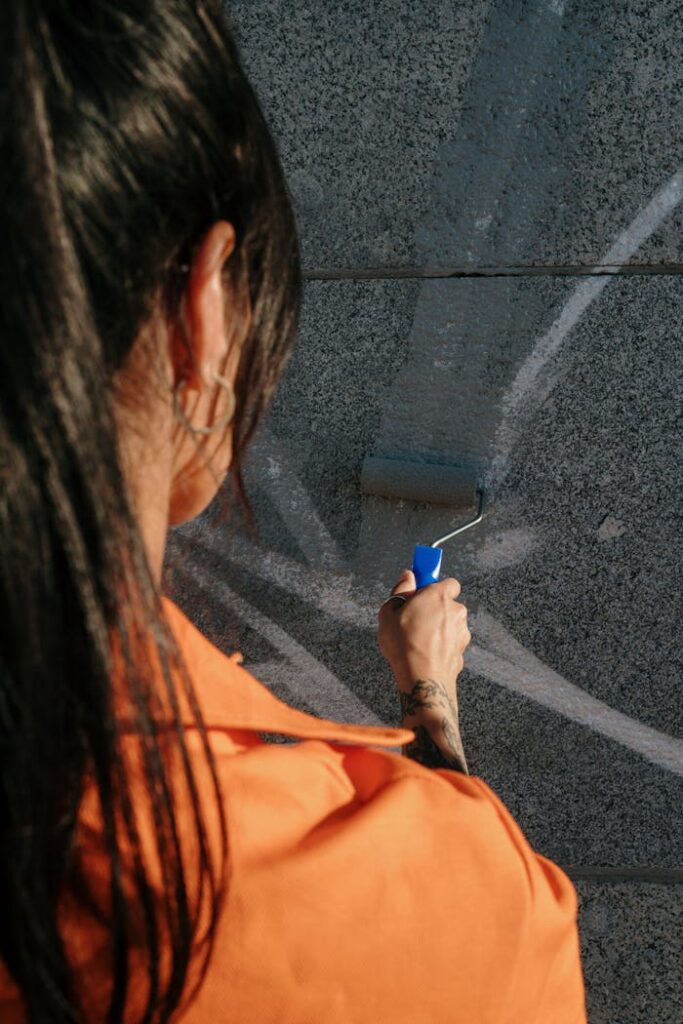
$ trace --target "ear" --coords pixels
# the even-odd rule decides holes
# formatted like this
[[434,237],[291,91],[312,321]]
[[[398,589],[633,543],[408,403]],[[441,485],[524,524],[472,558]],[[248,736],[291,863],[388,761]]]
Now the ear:
[[216,221],[205,235],[195,255],[186,288],[185,305],[189,331],[188,339],[192,347],[194,362],[183,374],[188,389],[202,390],[205,386],[213,383],[213,371],[219,371],[227,356],[229,341],[226,330],[225,313],[225,293],[222,275],[223,267],[235,248],[236,237],[233,225],[226,221]]

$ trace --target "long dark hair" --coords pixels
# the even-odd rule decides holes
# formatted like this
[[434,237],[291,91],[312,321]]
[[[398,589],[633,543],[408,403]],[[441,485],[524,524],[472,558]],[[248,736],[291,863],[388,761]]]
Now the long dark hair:
[[[138,1019],[165,1021],[185,996],[199,949],[203,954],[196,984],[202,979],[229,876],[228,840],[215,767],[190,680],[166,620],[124,484],[114,417],[114,379],[160,300],[167,316],[177,315],[182,271],[203,234],[217,218],[232,222],[238,242],[226,269],[226,286],[250,300],[253,318],[238,370],[233,467],[239,492],[241,459],[286,361],[297,326],[301,288],[298,241],[291,203],[276,148],[240,62],[220,0],[5,0],[0,7],[0,888],[0,956],[21,994],[31,1022],[81,1021],[84,1011],[57,913],[61,893],[88,908],[90,888],[79,856],[78,819],[86,784],[96,793],[110,878],[106,908],[97,911],[109,934],[111,988],[103,1018],[118,1023],[129,1005],[131,944],[141,942],[146,994]],[[134,780],[112,694],[113,639],[125,665],[125,686],[142,777]],[[179,684],[190,702],[212,788],[200,798],[178,709]],[[180,758],[183,793],[188,794],[196,859],[189,859],[182,839],[171,757]],[[139,645],[152,642],[162,672],[172,728],[159,724],[158,681]],[[221,819],[222,845],[218,860],[211,852],[206,826],[207,807]],[[151,807],[155,850],[144,851],[139,825],[141,805]],[[152,882],[151,861],[160,864],[159,884]]]

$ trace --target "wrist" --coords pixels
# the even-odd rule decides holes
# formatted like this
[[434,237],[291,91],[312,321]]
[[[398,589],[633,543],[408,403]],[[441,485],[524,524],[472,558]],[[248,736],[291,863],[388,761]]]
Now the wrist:
[[442,671],[432,663],[424,662],[416,663],[415,659],[411,660],[407,659],[401,662],[396,662],[391,664],[392,673],[397,687],[401,692],[410,692],[417,682],[427,680],[438,680],[441,684],[449,685],[445,680],[451,676],[455,679],[456,674]]
[[413,721],[426,724],[432,722],[440,722],[445,715],[457,722],[458,710],[455,686],[449,687],[439,680],[432,678],[417,678],[405,687],[399,686],[398,693],[402,718],[406,725]]

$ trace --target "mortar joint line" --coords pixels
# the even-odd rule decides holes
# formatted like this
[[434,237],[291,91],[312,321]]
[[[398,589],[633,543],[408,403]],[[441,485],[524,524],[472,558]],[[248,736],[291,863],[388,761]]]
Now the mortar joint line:
[[468,267],[434,268],[405,267],[389,268],[314,268],[301,270],[304,280],[321,281],[354,280],[362,281],[371,280],[473,278],[536,277],[606,277],[619,275],[636,276],[653,276],[658,275],[679,276],[683,274],[683,263],[666,264],[565,265],[526,266],[522,265],[513,265],[494,267]]
[[674,885],[683,884],[683,868],[673,868],[638,866],[624,866],[572,865],[561,865],[563,871],[574,881],[586,881],[610,883],[638,883]]

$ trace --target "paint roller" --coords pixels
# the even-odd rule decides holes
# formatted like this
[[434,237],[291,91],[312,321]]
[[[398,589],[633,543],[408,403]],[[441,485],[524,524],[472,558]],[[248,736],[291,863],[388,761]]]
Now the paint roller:
[[438,581],[441,568],[442,554],[441,545],[480,522],[483,517],[483,489],[472,471],[459,467],[415,462],[379,457],[367,457],[364,461],[361,472],[361,486],[363,493],[424,503],[442,504],[464,509],[476,506],[477,510],[474,518],[429,545],[416,544],[414,552],[412,569],[415,575],[418,590]]

